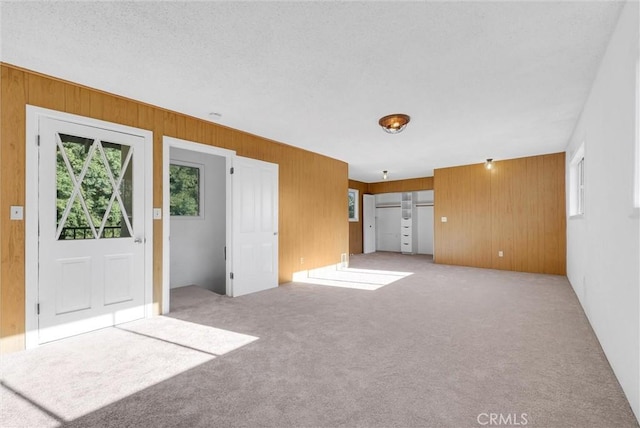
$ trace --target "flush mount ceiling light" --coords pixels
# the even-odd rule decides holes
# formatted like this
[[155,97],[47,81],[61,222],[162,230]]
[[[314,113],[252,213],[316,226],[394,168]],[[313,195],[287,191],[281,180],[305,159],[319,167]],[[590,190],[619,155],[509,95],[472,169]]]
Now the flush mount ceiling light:
[[493,167],[493,159],[490,158],[485,161],[485,167],[487,170],[491,170]]
[[389,171],[385,170],[384,169],[383,174],[382,176],[383,180],[387,180],[388,176],[388,172]]
[[396,134],[402,132],[410,120],[410,116],[403,114],[393,114],[382,117],[379,121],[379,124],[385,132],[392,134]]

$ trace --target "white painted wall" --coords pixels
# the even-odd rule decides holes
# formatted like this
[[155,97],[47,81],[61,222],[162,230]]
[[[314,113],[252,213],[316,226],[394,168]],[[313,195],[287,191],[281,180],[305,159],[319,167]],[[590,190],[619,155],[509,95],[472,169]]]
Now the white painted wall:
[[638,167],[635,160],[637,115],[636,106],[636,63],[638,59],[639,2],[628,2],[621,13],[617,27],[613,34],[581,116],[567,147],[567,195],[570,195],[569,162],[583,141],[585,146],[585,215],[579,218],[567,218],[567,275],[575,291],[636,416],[640,419],[640,234],[638,208],[634,207],[634,170]]
[[211,290],[220,294],[225,294],[225,283],[226,267],[224,258],[226,210],[225,201],[225,157],[211,155],[175,148],[171,148],[169,159],[204,164],[204,217],[196,219],[174,217],[170,218],[170,287],[175,288],[190,285],[197,285]]

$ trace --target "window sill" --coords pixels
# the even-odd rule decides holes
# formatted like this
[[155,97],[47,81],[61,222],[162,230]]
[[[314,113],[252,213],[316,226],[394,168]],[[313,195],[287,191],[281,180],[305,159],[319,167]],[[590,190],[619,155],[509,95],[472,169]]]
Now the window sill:
[[574,220],[583,219],[585,218],[584,214],[578,214],[574,215],[571,215],[569,216],[569,220]]
[[194,221],[203,220],[205,219],[204,216],[176,216],[172,215],[171,217],[170,215],[170,220],[189,221]]

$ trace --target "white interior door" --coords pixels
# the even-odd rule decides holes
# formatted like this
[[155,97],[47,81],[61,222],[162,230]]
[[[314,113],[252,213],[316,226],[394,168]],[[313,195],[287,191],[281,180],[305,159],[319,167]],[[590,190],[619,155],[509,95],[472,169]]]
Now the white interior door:
[[375,196],[373,195],[363,194],[363,251],[365,254],[375,252],[376,250],[376,232],[375,211],[376,213],[375,204]]
[[145,313],[144,248],[145,233],[144,138],[128,134],[42,117],[39,121],[40,144],[38,174],[38,218],[39,228],[38,251],[38,342],[42,343],[144,317]]
[[232,177],[232,217],[233,228],[231,296],[238,296],[277,287],[278,283],[278,165],[248,158],[236,157],[233,163],[234,173]]

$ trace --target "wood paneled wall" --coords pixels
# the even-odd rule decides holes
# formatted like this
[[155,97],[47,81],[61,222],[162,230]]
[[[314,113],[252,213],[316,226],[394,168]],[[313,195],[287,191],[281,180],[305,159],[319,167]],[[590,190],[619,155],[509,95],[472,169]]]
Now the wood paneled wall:
[[[435,242],[435,261],[439,263],[528,272],[566,275],[565,157],[564,152],[495,162],[493,170],[486,170],[483,164],[437,169],[434,176]],[[441,222],[441,217],[447,217],[447,223]],[[498,256],[499,251],[503,251],[503,257]]]
[[[491,207],[490,203],[491,187],[491,174],[480,164],[452,168],[436,169],[434,177],[435,188],[434,193],[434,257],[436,262],[488,268],[492,266],[490,249],[491,239]],[[440,222],[443,216],[448,218],[446,223]]]
[[368,184],[366,183],[354,180],[348,180],[349,188],[359,190],[359,217],[357,222],[349,222],[349,254],[361,254],[363,251],[363,229],[362,225],[363,215],[363,194],[368,193]]
[[419,191],[424,190],[432,190],[434,187],[434,177],[422,177],[420,178],[377,182],[368,184],[368,192],[372,194]]
[[[280,143],[174,112],[43,75],[7,64],[1,64],[0,139],[0,230],[0,353],[24,349],[25,311],[25,230],[23,221],[9,221],[9,206],[14,205],[25,205],[25,108],[27,104],[154,131],[153,151],[153,203],[155,207],[162,207],[162,136],[165,135],[234,150],[240,155],[279,164],[279,279],[281,283],[290,281],[294,272],[340,262],[341,254],[349,252],[349,225],[345,214],[348,183],[348,168],[346,163]],[[154,222],[154,261],[153,265],[154,301],[157,312],[161,306],[162,270],[162,221],[158,220]],[[26,206],[25,210],[37,208]]]

